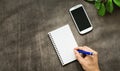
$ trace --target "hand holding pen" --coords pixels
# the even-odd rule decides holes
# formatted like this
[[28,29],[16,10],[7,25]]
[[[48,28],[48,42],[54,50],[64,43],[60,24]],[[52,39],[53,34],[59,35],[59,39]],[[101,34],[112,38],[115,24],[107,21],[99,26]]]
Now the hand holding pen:
[[[74,49],[75,55],[77,59],[82,66],[85,71],[101,71],[99,70],[98,59],[98,53],[90,48],[86,46],[82,46],[84,47],[78,47]],[[82,54],[87,55],[84,57],[82,57]]]

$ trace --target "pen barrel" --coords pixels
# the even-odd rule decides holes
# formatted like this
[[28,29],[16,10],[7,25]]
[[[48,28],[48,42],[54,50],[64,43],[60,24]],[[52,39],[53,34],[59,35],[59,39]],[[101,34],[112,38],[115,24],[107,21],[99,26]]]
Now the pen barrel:
[[78,50],[78,52],[83,54],[86,55],[93,55],[93,52],[90,52],[82,50]]

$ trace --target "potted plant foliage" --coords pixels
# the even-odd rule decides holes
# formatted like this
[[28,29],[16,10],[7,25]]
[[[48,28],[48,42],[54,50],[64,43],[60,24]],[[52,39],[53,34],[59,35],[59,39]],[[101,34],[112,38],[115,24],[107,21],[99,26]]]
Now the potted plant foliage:
[[115,6],[116,6],[120,7],[120,0],[84,0],[86,1],[94,4],[95,7],[98,11],[98,15],[103,16],[107,13],[112,13],[114,10]]

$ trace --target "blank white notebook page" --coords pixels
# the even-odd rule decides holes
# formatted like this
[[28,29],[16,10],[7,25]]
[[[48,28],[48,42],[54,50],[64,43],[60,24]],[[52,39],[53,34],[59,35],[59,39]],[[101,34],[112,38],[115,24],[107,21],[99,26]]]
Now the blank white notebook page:
[[69,26],[70,25],[66,25],[53,31],[48,33],[50,37],[55,49],[60,60],[62,64],[63,65],[67,64],[75,60],[76,60],[74,53],[74,51],[73,51],[75,47],[77,47],[78,46],[72,32]]

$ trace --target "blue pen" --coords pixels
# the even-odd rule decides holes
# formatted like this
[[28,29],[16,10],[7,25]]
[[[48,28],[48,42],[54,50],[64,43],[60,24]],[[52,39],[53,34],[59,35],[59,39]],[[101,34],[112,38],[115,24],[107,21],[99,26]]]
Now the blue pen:
[[93,55],[93,52],[90,52],[82,50],[77,50],[78,52],[83,54],[86,55]]

